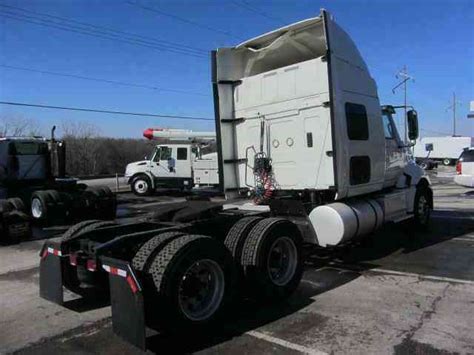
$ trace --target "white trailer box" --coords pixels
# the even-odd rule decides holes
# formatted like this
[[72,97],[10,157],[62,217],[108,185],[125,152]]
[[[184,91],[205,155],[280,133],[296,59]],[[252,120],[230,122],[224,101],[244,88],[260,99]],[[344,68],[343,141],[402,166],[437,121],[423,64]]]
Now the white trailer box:
[[444,165],[449,165],[454,163],[460,156],[464,149],[472,148],[474,141],[473,137],[453,137],[449,136],[447,137],[424,137],[418,140],[414,148],[414,155],[416,159],[424,159],[428,157],[433,160],[438,160],[442,161]]

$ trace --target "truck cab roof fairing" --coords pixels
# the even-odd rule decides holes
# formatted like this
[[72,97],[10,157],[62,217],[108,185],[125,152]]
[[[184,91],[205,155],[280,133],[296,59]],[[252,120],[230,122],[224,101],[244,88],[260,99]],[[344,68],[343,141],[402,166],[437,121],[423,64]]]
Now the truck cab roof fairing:
[[[220,80],[237,80],[241,78],[326,55],[327,47],[322,14],[326,10],[321,10],[320,16],[300,21],[269,32],[243,42],[234,47],[228,48],[219,48],[217,56],[223,59],[219,64],[228,67],[219,73],[226,77]],[[332,17],[328,14],[331,37],[331,51],[333,55],[340,59],[351,63],[362,70],[369,72],[366,64],[356,46],[348,34],[339,26],[335,22]],[[224,59],[229,56],[233,58]]]

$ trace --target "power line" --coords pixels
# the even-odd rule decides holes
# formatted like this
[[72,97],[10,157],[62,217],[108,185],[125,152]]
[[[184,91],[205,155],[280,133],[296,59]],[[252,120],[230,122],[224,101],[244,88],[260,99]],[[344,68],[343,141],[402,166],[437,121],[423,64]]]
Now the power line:
[[[78,33],[94,37],[99,38],[125,43],[136,45],[153,49],[161,51],[166,51],[178,54],[186,55],[191,56],[196,58],[205,59],[205,56],[181,51],[143,44],[136,41],[118,39],[100,35],[95,34],[87,32],[59,26],[46,23],[40,23],[33,21],[25,19],[16,15],[17,17],[12,16],[3,14],[0,11],[0,16],[11,19],[15,20],[34,24],[47,27],[58,29],[69,32]],[[39,20],[44,21],[45,20]]]
[[86,27],[86,30],[91,31],[91,29],[96,32],[97,28],[100,32],[98,33],[110,32],[122,35],[129,36],[154,42],[155,44],[169,46],[179,49],[183,48],[203,54],[207,54],[208,50],[180,44],[179,45],[174,42],[169,41],[132,33],[119,30],[108,27],[96,25],[88,23],[82,22],[68,18],[37,12],[14,6],[8,5],[0,4],[1,7],[5,7],[16,10],[39,16],[51,18],[57,20],[68,23],[73,23],[80,26]]
[[232,3],[237,6],[246,9],[246,10],[257,14],[269,20],[279,22],[285,22],[281,19],[279,19],[269,15],[265,12],[258,9],[251,5],[247,2],[243,0],[241,1],[235,0],[231,0]]
[[165,40],[137,34],[115,29],[108,27],[82,22],[68,18],[37,12],[14,6],[8,5],[0,4],[1,7],[5,7],[13,9],[40,16],[47,17],[61,21],[65,22],[73,23],[85,27],[90,27],[94,29],[98,29],[101,31],[106,31],[123,35],[150,40],[159,44],[180,48],[185,48],[194,51],[207,54],[208,50],[180,44],[179,45],[174,42],[169,41]]
[[77,75],[40,70],[29,68],[20,67],[0,64],[0,67],[11,69],[20,70],[39,73],[43,74],[74,78],[79,79],[106,83],[124,86],[134,87],[141,88],[149,89],[159,91],[163,91],[172,92],[191,95],[204,96],[210,96],[205,94],[187,91],[183,90],[162,88],[153,86],[131,83],[119,81],[104,79],[95,78]]
[[217,33],[223,34],[237,39],[242,40],[242,38],[231,33],[231,32],[218,29],[187,19],[173,14],[168,13],[158,9],[142,5],[137,2],[125,1],[127,3],[133,6],[135,6],[150,12],[153,12],[182,22],[191,25],[210,31]]
[[139,113],[119,111],[107,110],[84,108],[71,107],[57,106],[37,104],[14,102],[10,102],[0,101],[0,104],[7,105],[17,106],[32,107],[48,109],[75,111],[87,112],[109,114],[134,116],[151,117],[168,118],[188,120],[215,121],[211,118],[199,117],[187,116],[171,115],[157,114]]
[[130,38],[97,30],[83,28],[69,24],[59,23],[39,17],[29,16],[29,15],[0,11],[0,16],[11,19],[57,29],[69,32],[78,33],[98,38],[106,39],[108,40],[136,45],[162,51],[167,51],[179,54],[186,55],[206,60],[207,56],[194,50],[184,49],[186,48],[171,47],[168,45],[157,44],[152,42],[146,41],[140,39]]

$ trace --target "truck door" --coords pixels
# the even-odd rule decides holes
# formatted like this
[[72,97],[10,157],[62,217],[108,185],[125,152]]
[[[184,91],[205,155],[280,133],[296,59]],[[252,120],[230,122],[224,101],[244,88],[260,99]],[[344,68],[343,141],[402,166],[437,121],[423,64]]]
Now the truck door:
[[192,178],[191,165],[191,153],[188,146],[183,146],[181,147],[176,147],[175,151],[173,158],[175,159],[175,163],[176,177],[181,178]]
[[152,173],[159,178],[166,178],[175,177],[176,173],[175,166],[173,158],[173,148],[166,146],[160,146],[153,160],[156,163]]
[[387,186],[393,185],[403,171],[404,159],[402,143],[397,132],[391,113],[383,111],[382,116],[385,139],[385,172],[384,187]]

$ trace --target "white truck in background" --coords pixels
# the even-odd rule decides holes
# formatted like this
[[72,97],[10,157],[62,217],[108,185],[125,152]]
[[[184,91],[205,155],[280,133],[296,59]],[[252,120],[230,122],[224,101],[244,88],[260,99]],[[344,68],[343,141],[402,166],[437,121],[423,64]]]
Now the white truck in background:
[[125,177],[133,192],[137,195],[142,196],[151,194],[158,188],[179,188],[185,190],[189,190],[196,186],[215,186],[219,184],[218,176],[217,153],[201,154],[205,145],[215,141],[215,132],[195,132],[190,130],[176,129],[150,128],[143,132],[143,136],[149,139],[163,139],[181,141],[189,141],[189,143],[182,143],[160,144],[155,147],[149,158],[128,164],[125,173]]
[[450,136],[445,137],[424,137],[417,140],[413,150],[413,154],[417,162],[424,167],[429,164],[426,162],[441,162],[444,166],[454,165],[463,151],[474,146],[474,137]]
[[[104,228],[77,226],[65,233],[61,242],[47,241],[43,247],[40,269],[40,296],[60,304],[63,300],[63,285],[71,290],[85,282],[78,266],[92,265],[88,272],[110,276],[92,286],[111,288],[113,332],[142,349],[146,348],[146,327],[195,336],[196,332],[218,326],[222,315],[243,296],[260,299],[263,304],[288,297],[298,286],[304,270],[303,243],[321,247],[351,246],[351,242],[374,232],[384,224],[413,219],[413,228],[426,228],[434,202],[429,179],[411,157],[410,144],[405,145],[398,135],[393,118],[395,106],[380,106],[376,85],[361,55],[347,33],[339,27],[326,11],[322,10],[320,15],[267,33],[230,48],[220,48],[212,53],[212,79],[214,94],[219,183],[227,198],[242,197],[241,201],[187,201],[157,206],[151,219]],[[413,143],[418,137],[417,113],[412,109],[407,112],[408,136]]]

